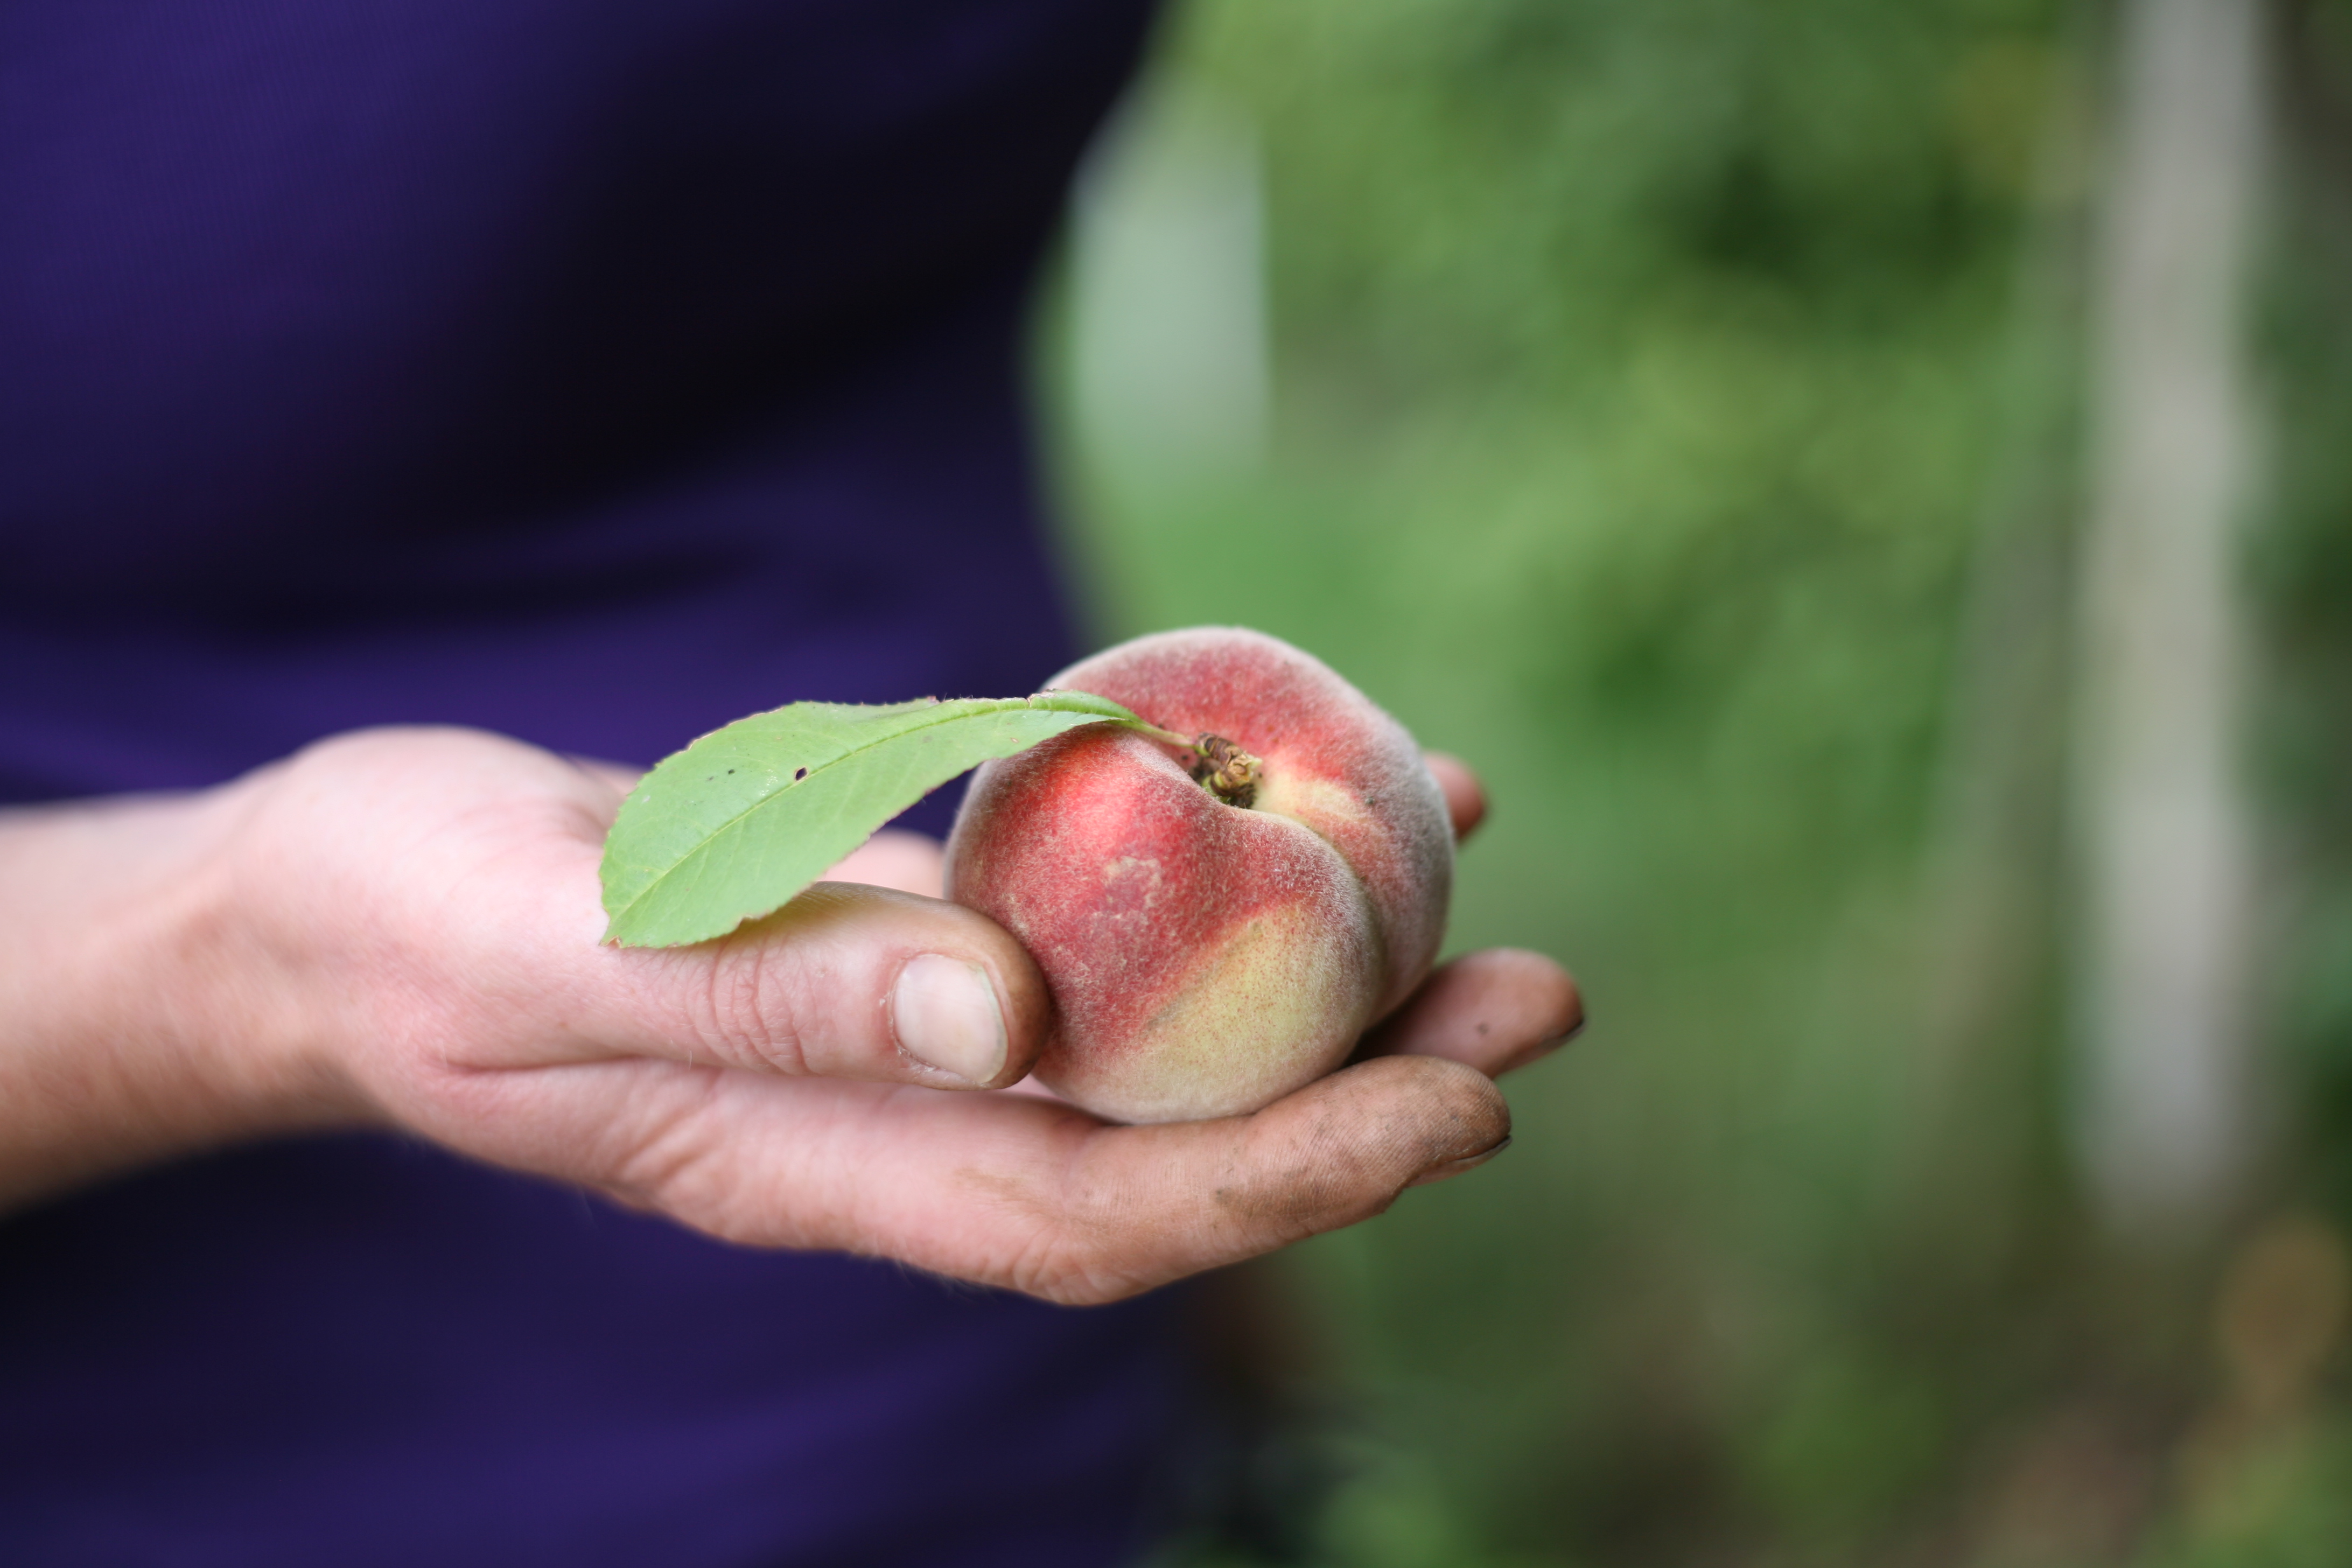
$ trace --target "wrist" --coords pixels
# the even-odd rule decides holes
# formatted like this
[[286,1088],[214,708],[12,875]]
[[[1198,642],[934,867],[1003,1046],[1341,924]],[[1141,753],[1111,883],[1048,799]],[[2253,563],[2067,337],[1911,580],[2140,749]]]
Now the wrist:
[[0,815],[0,1206],[9,1206],[121,1170],[223,1143],[358,1120],[353,1097],[312,1033],[296,1018],[292,988],[277,983],[250,912],[253,890],[238,872],[239,827],[257,802],[257,780],[186,795],[103,801]]

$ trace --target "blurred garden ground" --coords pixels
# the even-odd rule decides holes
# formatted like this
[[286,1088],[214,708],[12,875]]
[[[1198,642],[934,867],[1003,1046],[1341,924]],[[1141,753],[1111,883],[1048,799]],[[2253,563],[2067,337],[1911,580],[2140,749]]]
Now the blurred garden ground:
[[1304,1311],[1287,1421],[1260,1437],[1238,1502],[1180,1561],[1391,1565],[1906,1564],[2008,1568],[2352,1563],[2352,1401],[2343,1365],[2352,1119],[2352,278],[2338,204],[2352,202],[2331,96],[2352,79],[2352,7],[2318,4],[2274,12],[2275,119],[2252,328],[2267,453],[2238,572],[2254,637],[2242,761],[2259,844],[2252,914],[2254,1156],[2217,1217],[2169,1237],[2119,1238],[2091,1199],[2076,1140],[2074,844],[2068,793],[2077,542],[2085,503],[2086,288],[2113,32],[2108,10],[2021,0],[1192,0],[1096,175],[1042,348],[1077,575],[1103,639],[1200,621],[1258,625],[1321,654],[1435,745],[1475,761],[1496,808],[1463,862],[1452,944],[1542,947],[1578,971],[1594,1022],[1573,1048],[1509,1083],[1517,1142],[1503,1160],[1276,1266]]

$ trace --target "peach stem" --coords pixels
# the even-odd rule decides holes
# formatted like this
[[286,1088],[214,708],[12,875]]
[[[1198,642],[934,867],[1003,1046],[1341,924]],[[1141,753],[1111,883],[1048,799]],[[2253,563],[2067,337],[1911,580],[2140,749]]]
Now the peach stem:
[[1139,719],[1131,727],[1149,737],[1188,752],[1192,759],[1192,775],[1223,803],[1245,809],[1253,803],[1263,764],[1259,759],[1223,737],[1204,733],[1192,740]]

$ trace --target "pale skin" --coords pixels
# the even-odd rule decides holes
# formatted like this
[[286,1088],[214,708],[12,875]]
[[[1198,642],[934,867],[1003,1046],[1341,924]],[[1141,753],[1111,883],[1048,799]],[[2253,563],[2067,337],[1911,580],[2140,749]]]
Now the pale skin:
[[[579,1184],[741,1244],[846,1250],[1067,1303],[1111,1300],[1381,1213],[1405,1187],[1471,1169],[1507,1140],[1509,1115],[1491,1078],[1544,1055],[1581,1023],[1573,982],[1540,955],[1498,949],[1454,960],[1368,1038],[1357,1063],[1248,1117],[1159,1127],[1113,1127],[1036,1092],[1001,1093],[1030,1070],[1049,1020],[1042,980],[1013,939],[984,917],[940,900],[940,848],[913,834],[883,833],[787,909],[719,942],[658,952],[603,946],[596,871],[604,834],[633,775],[472,731],[411,729],[355,732],[212,791],[0,811],[0,1207],[22,1207],[107,1175],[213,1146],[309,1130],[393,1128],[504,1166]],[[929,953],[983,967],[1003,1006],[1003,1066],[975,1084],[916,1059],[898,1039],[888,998],[904,965]],[[1458,762],[1432,757],[1460,833],[1485,813],[1478,784]]]

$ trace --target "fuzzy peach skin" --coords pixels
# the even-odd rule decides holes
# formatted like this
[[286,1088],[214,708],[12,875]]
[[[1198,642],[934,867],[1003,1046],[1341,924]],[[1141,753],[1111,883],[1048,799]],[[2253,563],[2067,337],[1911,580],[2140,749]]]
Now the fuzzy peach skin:
[[1274,637],[1244,628],[1209,627],[1148,636],[1103,652],[1054,677],[1049,687],[1106,696],[1172,732],[1218,735],[1258,757],[1263,769],[1250,806],[1227,805],[1192,778],[1175,749],[1122,727],[1087,727],[978,771],[948,845],[948,895],[1009,929],[1038,963],[1055,1004],[1056,1021],[1035,1071],[1039,1081],[1083,1109],[1128,1123],[1191,1121],[1252,1111],[1339,1067],[1365,1029],[1402,1003],[1428,972],[1443,936],[1454,843],[1444,794],[1406,731],[1319,660]]

